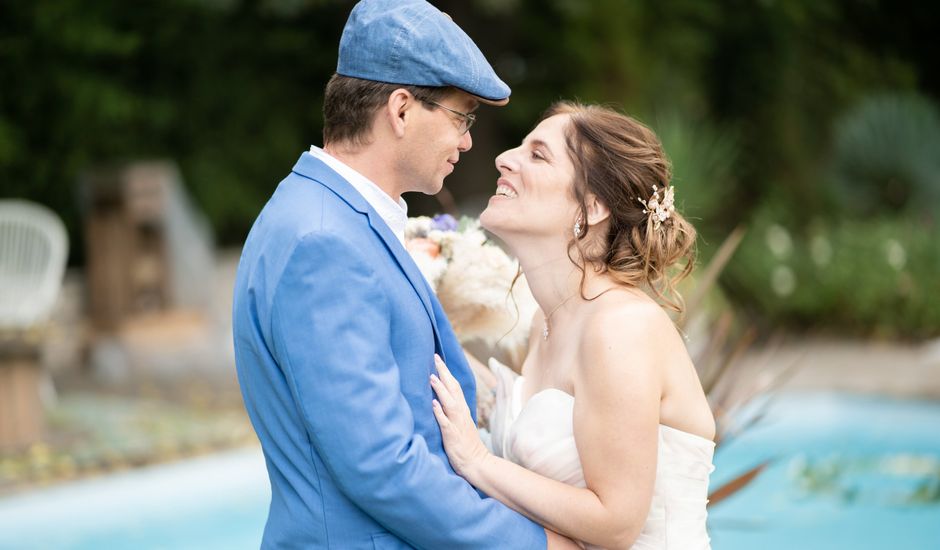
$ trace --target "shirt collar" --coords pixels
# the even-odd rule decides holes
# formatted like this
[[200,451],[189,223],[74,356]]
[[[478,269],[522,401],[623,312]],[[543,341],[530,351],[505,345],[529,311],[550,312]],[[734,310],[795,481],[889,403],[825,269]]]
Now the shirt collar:
[[317,146],[311,146],[308,153],[323,162],[351,184],[376,211],[403,245],[405,241],[405,230],[407,222],[407,203],[401,198],[396,202],[384,191],[373,182],[357,171]]

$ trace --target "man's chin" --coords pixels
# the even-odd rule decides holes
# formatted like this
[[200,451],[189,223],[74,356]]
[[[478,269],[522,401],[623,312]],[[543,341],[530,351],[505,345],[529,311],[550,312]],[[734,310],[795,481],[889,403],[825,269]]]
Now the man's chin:
[[443,179],[439,181],[432,184],[430,184],[420,191],[426,195],[432,196],[436,195],[442,191],[444,187],[444,183]]
[[443,187],[443,179],[436,182],[423,182],[419,185],[415,185],[402,192],[404,193],[419,193],[430,196],[436,195],[442,191]]

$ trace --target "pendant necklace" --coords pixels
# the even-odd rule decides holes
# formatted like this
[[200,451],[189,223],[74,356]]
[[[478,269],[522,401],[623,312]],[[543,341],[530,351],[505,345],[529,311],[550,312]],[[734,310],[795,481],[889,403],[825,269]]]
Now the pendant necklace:
[[563,300],[551,310],[546,317],[544,321],[542,334],[543,340],[547,341],[550,333],[550,321],[553,314],[563,305],[569,300],[577,294],[577,291]]
[[[577,291],[566,298],[556,306],[552,310],[545,318],[542,333],[543,340],[547,341],[550,333],[550,321],[553,314],[563,305],[578,293]],[[619,284],[606,289],[592,298],[588,299],[589,301],[594,300],[614,289],[619,288]]]

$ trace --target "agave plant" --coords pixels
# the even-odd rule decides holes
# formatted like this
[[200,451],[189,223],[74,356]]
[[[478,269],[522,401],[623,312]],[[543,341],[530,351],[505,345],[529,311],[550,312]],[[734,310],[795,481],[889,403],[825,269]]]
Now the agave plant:
[[834,128],[832,156],[830,170],[835,194],[831,202],[853,214],[863,216],[888,211],[896,212],[913,210],[928,213],[940,204],[940,112],[931,101],[916,95],[880,95],[867,98],[837,121]]
[[[689,291],[685,317],[676,322],[679,328],[691,336],[689,349],[714,415],[717,427],[716,443],[719,447],[754,425],[762,419],[771,399],[765,399],[757,411],[742,418],[738,413],[757,398],[768,394],[780,386],[795,371],[796,363],[781,369],[771,368],[769,360],[779,346],[780,336],[772,338],[767,346],[763,361],[745,371],[740,358],[751,349],[758,335],[753,326],[736,323],[735,313],[730,307],[704,308],[707,296],[714,293],[717,280],[744,238],[744,227],[738,227],[727,237],[706,266],[698,272],[694,287]],[[757,465],[712,491],[708,499],[712,506],[741,490],[756,478],[772,462],[768,460]]]
[[694,220],[717,220],[726,219],[724,211],[735,191],[735,173],[740,157],[740,143],[736,132],[715,126],[706,120],[692,121],[676,112],[669,112],[655,117],[654,127],[672,164],[673,182],[684,216]]

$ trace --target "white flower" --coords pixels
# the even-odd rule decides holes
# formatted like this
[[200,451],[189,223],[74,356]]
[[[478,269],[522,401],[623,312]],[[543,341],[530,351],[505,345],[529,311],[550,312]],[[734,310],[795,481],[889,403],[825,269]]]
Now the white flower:
[[773,224],[766,230],[765,239],[768,247],[775,257],[782,259],[786,258],[792,251],[793,247],[792,240],[788,231],[783,227],[777,224]]
[[433,241],[438,243],[442,243],[452,235],[455,233],[451,232],[445,232],[440,230],[434,229],[430,229],[427,233],[427,238]]
[[907,258],[906,250],[901,243],[894,239],[888,239],[884,246],[886,258],[888,264],[897,271],[901,271],[906,264]]
[[441,256],[434,258],[426,254],[420,253],[412,253],[411,255],[419,269],[433,290],[436,292],[438,286],[441,278],[447,269],[447,260]]
[[518,263],[507,255],[502,249],[488,241],[477,220],[462,219],[456,231],[433,229],[432,219],[427,217],[409,218],[406,233],[410,246],[406,246],[415,262],[438,297],[460,341],[481,340],[492,346],[499,340],[499,347],[512,354],[526,349],[529,325],[537,306],[522,276],[512,288],[512,296],[515,300],[515,305],[509,295],[511,285],[518,271]]
[[828,265],[832,259],[833,251],[832,247],[828,239],[823,236],[817,235],[812,238],[810,244],[810,250],[812,259],[817,265],[822,266]]
[[517,272],[517,264],[497,246],[487,245],[478,247],[467,247],[453,258],[438,287],[438,296],[456,332],[463,340],[484,339],[491,343],[509,331],[516,320],[515,309],[509,296],[510,285]]
[[796,284],[796,278],[794,273],[790,267],[782,265],[775,267],[771,275],[771,285],[772,289],[778,296],[785,297],[791,294],[795,290]]
[[425,216],[408,218],[405,230],[405,235],[406,239],[423,237],[427,237],[431,229],[432,218]]

